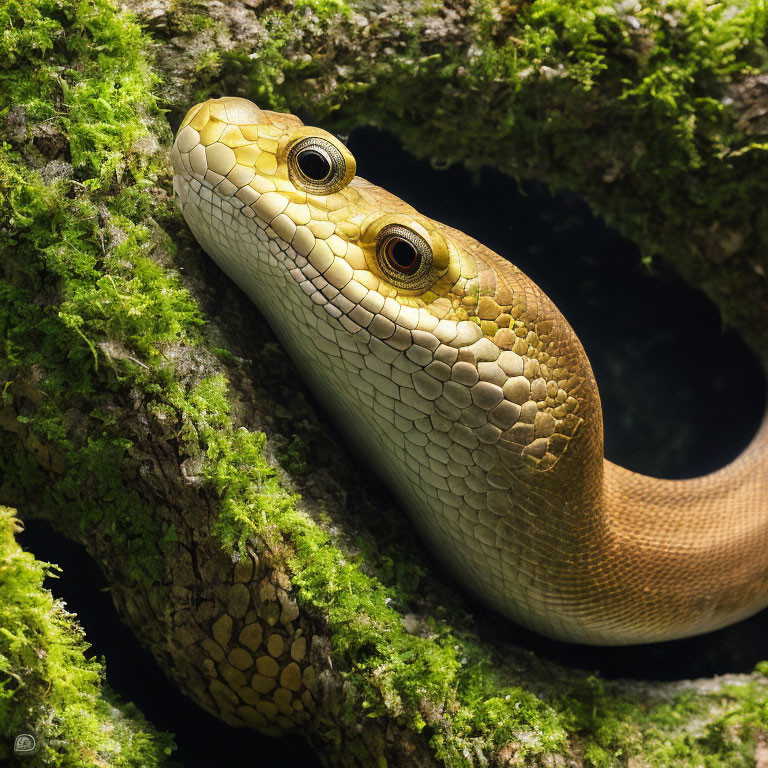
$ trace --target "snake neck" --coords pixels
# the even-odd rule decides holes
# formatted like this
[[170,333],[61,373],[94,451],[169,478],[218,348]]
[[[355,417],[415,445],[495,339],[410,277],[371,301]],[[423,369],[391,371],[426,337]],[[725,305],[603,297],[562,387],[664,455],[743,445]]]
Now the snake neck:
[[[536,568],[531,582],[549,585],[526,604],[523,622],[557,638],[596,644],[629,644],[669,640],[718,629],[754,613],[768,602],[768,417],[744,454],[725,468],[707,476],[684,481],[662,480],[637,474],[605,460],[602,413],[598,388],[587,356],[576,335],[551,301],[521,272],[497,261],[494,253],[477,254],[494,269],[497,297],[511,294],[525,309],[519,317],[531,327],[549,329],[541,338],[544,355],[557,359],[575,382],[569,392],[577,404],[572,413],[579,421],[561,456],[551,467],[529,465],[516,471],[514,487],[496,502],[520,522],[516,529],[522,556]],[[495,608],[520,616],[503,597],[496,598]]]
[[[587,356],[573,330],[547,296],[516,267],[463,233],[430,220],[385,191],[355,177],[353,156],[332,135],[305,128],[293,116],[265,113],[242,99],[226,99],[195,106],[185,121],[173,149],[174,183],[185,217],[201,244],[262,309],[306,380],[357,451],[382,476],[454,578],[481,601],[522,624],[559,639],[598,644],[622,644],[665,640],[715,629],[758,610],[768,602],[768,424],[741,458],[717,473],[691,481],[663,481],[638,475],[604,461],[601,401]],[[335,191],[319,196],[307,193],[292,163],[294,140],[318,161],[317,145],[345,164],[344,174],[328,177]],[[388,250],[395,242],[408,244],[413,262]],[[394,263],[425,282],[411,285]]]

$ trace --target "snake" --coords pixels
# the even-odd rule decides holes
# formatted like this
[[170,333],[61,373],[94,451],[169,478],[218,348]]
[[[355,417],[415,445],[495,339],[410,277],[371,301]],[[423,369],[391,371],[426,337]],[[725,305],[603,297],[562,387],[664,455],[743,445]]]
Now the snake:
[[200,245],[262,312],[309,388],[352,449],[388,487],[447,572],[471,599],[520,625],[557,640],[596,645],[623,645],[664,641],[708,632],[745,618],[768,604],[768,418],[741,455],[721,470],[690,480],[664,480],[637,474],[605,459],[601,401],[589,360],[575,332],[545,293],[515,265],[464,233],[425,216],[394,195],[356,175],[355,157],[334,133],[305,125],[294,115],[266,110],[241,97],[222,97],[194,105],[181,123],[171,149],[174,195],[189,228]]

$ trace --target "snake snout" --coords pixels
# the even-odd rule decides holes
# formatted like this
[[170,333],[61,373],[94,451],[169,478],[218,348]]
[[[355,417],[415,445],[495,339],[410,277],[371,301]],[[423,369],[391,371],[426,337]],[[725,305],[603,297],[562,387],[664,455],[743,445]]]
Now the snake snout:
[[[275,160],[259,156],[271,153],[262,150],[260,139],[264,113],[254,104],[246,99],[235,97],[223,97],[199,103],[190,109],[181,124],[172,149],[171,157],[175,178],[179,179],[179,191],[186,180],[194,179],[216,189],[216,194],[231,197],[254,177],[256,162],[269,166]],[[179,200],[183,204],[183,195],[179,195]]]

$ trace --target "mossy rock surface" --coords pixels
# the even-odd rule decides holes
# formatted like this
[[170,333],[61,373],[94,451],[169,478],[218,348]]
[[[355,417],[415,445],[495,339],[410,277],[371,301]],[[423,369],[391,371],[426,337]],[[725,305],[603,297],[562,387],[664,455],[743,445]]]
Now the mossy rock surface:
[[[661,254],[710,292],[760,349],[765,349],[764,209],[755,192],[765,175],[760,118],[752,105],[760,96],[767,11],[761,3],[746,3],[735,12],[686,3],[462,5],[402,4],[386,11],[326,1],[253,8],[254,4],[132,3],[147,29],[105,0],[84,4],[60,0],[2,6],[0,194],[0,427],[0,501],[49,520],[88,547],[110,579],[118,609],[182,690],[225,721],[271,733],[301,730],[330,766],[751,766],[768,707],[768,681],[763,673],[668,685],[604,681],[536,659],[472,621],[461,598],[439,581],[402,515],[336,440],[264,322],[235,288],[209,264],[172,208],[167,154],[172,134],[158,99],[179,116],[194,99],[223,90],[327,120],[344,111],[337,128],[386,121],[413,149],[440,159],[484,163],[574,189],[642,245],[647,255]],[[655,144],[639,147],[641,129]]]

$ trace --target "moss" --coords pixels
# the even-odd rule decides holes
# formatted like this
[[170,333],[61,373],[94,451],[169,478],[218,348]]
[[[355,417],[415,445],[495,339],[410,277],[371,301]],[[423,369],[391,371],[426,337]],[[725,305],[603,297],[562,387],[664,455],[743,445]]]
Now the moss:
[[0,741],[10,745],[17,734],[31,727],[42,743],[41,752],[35,759],[41,764],[73,768],[92,764],[150,768],[167,764],[174,747],[169,735],[156,732],[133,705],[122,704],[104,684],[104,662],[85,656],[88,647],[83,632],[70,613],[43,586],[44,579],[56,576],[57,566],[36,561],[30,553],[22,551],[13,536],[21,527],[10,509],[0,507],[0,680]]
[[307,466],[305,454],[305,448],[301,436],[294,434],[289,444],[277,454],[277,458],[282,467],[293,477],[299,477],[305,474],[307,470]]
[[[178,362],[179,350],[205,349],[200,310],[172,268],[174,246],[149,216],[150,211],[171,220],[152,187],[169,181],[156,141],[170,141],[155,100],[159,85],[146,64],[150,42],[130,19],[105,0],[84,4],[59,0],[4,5],[0,20],[9,33],[0,50],[0,121],[6,120],[6,139],[0,150],[2,382],[3,402],[37,438],[64,457],[61,473],[44,472],[8,433],[0,441],[5,480],[82,531],[97,530],[130,557],[132,577],[152,584],[164,566],[159,544],[174,540],[126,484],[124,471],[135,464],[130,433],[113,406],[139,392],[153,418],[180,426],[173,438],[180,454],[203,459],[201,475],[221,501],[214,533],[233,554],[255,538],[282,557],[305,609],[328,624],[338,667],[349,683],[338,716],[341,725],[354,723],[360,710],[428,733],[435,754],[452,768],[487,764],[498,753],[513,766],[572,752],[578,742],[584,764],[599,767],[637,755],[653,766],[745,765],[768,701],[764,679],[714,689],[711,694],[680,691],[672,701],[639,703],[594,679],[571,673],[532,692],[492,649],[454,622],[456,607],[436,608],[424,631],[406,632],[401,608],[410,604],[422,576],[394,550],[361,536],[359,557],[344,552],[324,526],[308,518],[282,474],[267,459],[265,434],[235,427],[225,376],[211,375],[190,385]],[[579,101],[608,76],[605,48],[623,44],[627,28],[618,10],[591,3],[536,2],[521,9],[478,4],[475,22],[483,46],[465,63],[420,47],[423,23],[407,26],[395,50],[371,66],[383,83],[373,98],[371,84],[349,78],[314,104],[318,113],[331,114],[345,99],[369,119],[388,119],[415,147],[429,130],[438,156],[480,160],[501,142],[553,152],[552,163],[563,161],[563,133],[576,131],[568,146],[594,147],[600,140],[578,133],[565,113],[542,119],[540,101],[550,93]],[[631,136],[640,107],[675,125],[660,138],[672,173],[694,173],[717,144],[719,107],[702,99],[684,70],[719,78],[742,67],[750,42],[735,50],[721,30],[754,36],[766,21],[756,4],[726,18],[715,6],[716,35],[706,15],[696,33],[681,29],[665,56],[650,48],[638,80],[636,62],[610,73],[626,131],[610,133],[610,142]],[[321,64],[293,59],[286,53],[300,28],[318,35],[352,17],[355,8],[326,0],[296,4],[291,12],[272,11],[263,18],[267,37],[259,57],[214,51],[216,67],[233,71],[274,107],[303,103],[305,87]],[[455,90],[457,77],[468,91],[498,77],[507,100],[493,129],[481,112],[468,113],[454,131],[433,131],[446,114],[434,99],[413,99],[427,81]],[[28,135],[46,120],[64,139],[73,174],[47,184],[42,178],[52,158],[32,153]],[[661,6],[649,5],[642,22],[672,44]],[[83,441],[71,427],[73,412],[99,428]],[[188,2],[183,23],[192,31],[211,31]],[[664,13],[698,17],[697,4],[666,3]],[[579,170],[569,158],[555,183],[577,182]],[[625,218],[642,234],[645,213],[640,203]],[[529,86],[534,75],[552,79],[547,88]],[[480,149],[474,137],[481,129],[491,140]],[[396,89],[393,78],[406,70],[410,76]],[[686,66],[665,70],[671,55]],[[650,163],[650,153],[638,153],[635,164]],[[346,749],[355,750],[355,741],[337,736]],[[19,718],[17,700],[8,705]],[[563,57],[569,65],[557,75]]]
[[639,755],[651,766],[702,766],[711,767],[754,765],[754,744],[750,735],[764,721],[768,699],[763,686],[753,681],[728,684],[708,694],[695,693],[682,686],[677,696],[667,701],[657,701],[651,708],[627,697],[607,697],[604,684],[597,678],[590,676],[579,689],[562,701],[566,725],[589,735],[584,751],[590,763],[598,768],[615,765],[617,760]]
[[[156,542],[163,534],[133,492],[123,486],[120,462],[131,444],[110,419],[110,400],[131,386],[163,389],[165,350],[172,344],[197,337],[201,318],[187,294],[161,265],[146,256],[152,249],[173,248],[166,235],[143,221],[152,203],[147,189],[161,171],[155,135],[165,123],[147,127],[160,117],[151,88],[155,81],[142,52],[146,41],[136,26],[107,3],[88,5],[53,2],[6,5],[0,12],[0,25],[17,31],[6,39],[0,71],[0,119],[22,121],[19,147],[7,142],[0,148],[0,206],[3,226],[0,249],[5,255],[0,286],[0,326],[5,344],[0,365],[6,404],[29,394],[15,372],[43,371],[37,395],[41,400],[32,424],[36,434],[68,458],[65,472],[50,486],[44,485],[47,504],[60,506],[62,517],[84,530],[100,521],[115,543],[127,546],[135,579],[156,579],[161,558]],[[48,184],[20,152],[25,136],[43,122],[54,126],[63,139],[74,174]],[[83,445],[75,446],[67,435],[65,411],[80,407],[103,428]],[[40,485],[40,475],[30,466],[18,469],[16,484]],[[31,164],[43,170],[49,158],[37,156]],[[18,465],[17,452],[9,452],[6,466]]]

